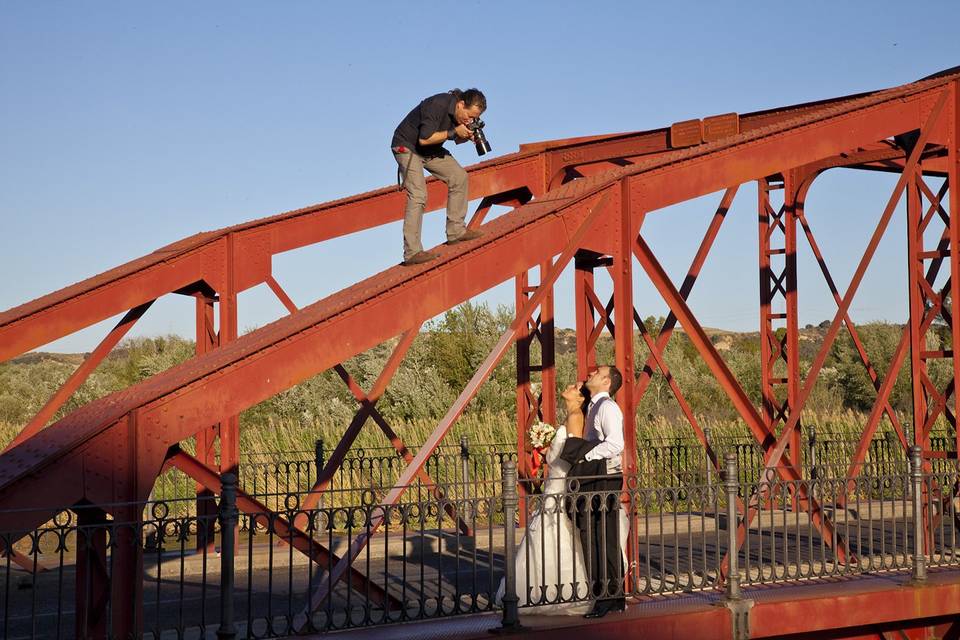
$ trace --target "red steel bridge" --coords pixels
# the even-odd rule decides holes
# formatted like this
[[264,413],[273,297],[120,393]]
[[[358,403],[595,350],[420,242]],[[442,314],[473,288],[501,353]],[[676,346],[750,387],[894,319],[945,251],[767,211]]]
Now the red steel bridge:
[[[414,267],[393,267],[303,308],[297,308],[272,273],[273,255],[395,222],[403,216],[404,193],[387,188],[210,232],[199,233],[89,279],[0,313],[0,362],[116,315],[126,315],[0,456],[0,531],[28,530],[48,520],[59,506],[143,504],[162,471],[176,466],[212,493],[220,492],[220,474],[238,468],[238,412],[328,369],[336,369],[357,400],[359,408],[304,506],[312,505],[370,418],[409,464],[384,503],[396,503],[411,480],[430,484],[424,462],[458,419],[484,380],[514,344],[517,348],[517,447],[533,419],[555,422],[554,285],[563,270],[574,268],[578,370],[582,375],[596,363],[596,341],[604,329],[614,334],[616,364],[628,377],[618,399],[626,419],[626,452],[636,452],[635,411],[656,372],[662,373],[717,469],[720,465],[662,354],[679,323],[761,448],[768,472],[788,482],[802,478],[800,457],[803,410],[838,334],[848,332],[876,389],[876,399],[846,475],[856,477],[881,420],[889,419],[903,448],[920,445],[927,466],[933,458],[957,454],[932,451],[929,432],[943,416],[955,429],[960,399],[954,388],[960,366],[951,346],[929,347],[927,337],[935,320],[952,335],[960,335],[960,316],[951,310],[960,293],[960,69],[893,88],[747,114],[733,113],[674,123],[669,128],[526,144],[519,151],[469,167],[471,199],[480,202],[468,225],[484,232],[479,240],[438,248],[440,259]],[[375,407],[424,321],[512,278],[516,284],[516,318],[415,456]],[[686,303],[741,184],[758,184],[758,234],[741,239],[744,252],[759,249],[758,271],[736,275],[752,285],[758,275],[762,405],[753,404]],[[960,636],[960,581],[939,578],[919,592],[850,581],[842,592],[782,599],[773,610],[758,605],[752,626],[764,635],[822,634],[826,637],[894,637],[868,628],[877,615],[904,637]],[[185,363],[74,411],[48,426],[56,412],[160,295],[191,295],[196,301],[196,356]],[[820,251],[803,206],[818,175],[838,167],[892,173],[899,176],[847,288],[840,289]],[[906,200],[909,290],[906,327],[888,370],[876,370],[848,313],[893,214]],[[116,546],[108,575],[104,549],[78,558],[78,596],[95,615],[112,599],[112,629],[134,632],[141,554],[137,541]],[[707,218],[702,240],[683,282],[672,282],[643,233],[644,219],[674,204],[717,192],[720,202]],[[797,248],[808,241],[837,304],[822,346],[804,372],[799,363]],[[368,540],[360,535],[340,558],[291,524],[296,548],[340,578],[388,599],[351,564]],[[237,334],[237,294],[265,282],[289,310],[289,315],[243,336]],[[702,612],[676,611],[667,620],[634,627],[650,637],[725,637]],[[363,391],[340,364],[350,357],[399,336],[396,348],[373,388]],[[633,298],[633,278],[648,278],[671,310],[656,332],[644,325]],[[903,424],[888,402],[893,383],[903,367],[910,367],[913,393],[913,424]],[[793,498],[823,533],[831,532],[831,518],[815,497],[801,491]],[[927,369],[938,359],[948,363],[954,375],[946,386],[937,386]],[[446,188],[428,180],[428,211],[444,208]],[[763,495],[742,504],[739,535],[742,540]],[[605,302],[594,285],[598,276],[612,281],[613,296]],[[110,507],[112,516],[136,518],[135,507]],[[513,210],[484,223],[493,205]],[[94,522],[108,514],[87,508],[81,517]],[[643,363],[635,352],[635,337],[650,351]],[[608,633],[630,633],[631,627],[620,619]],[[264,508],[241,492],[239,507]],[[196,456],[178,447],[190,438],[196,441]],[[636,459],[627,455],[625,473],[637,472]]]

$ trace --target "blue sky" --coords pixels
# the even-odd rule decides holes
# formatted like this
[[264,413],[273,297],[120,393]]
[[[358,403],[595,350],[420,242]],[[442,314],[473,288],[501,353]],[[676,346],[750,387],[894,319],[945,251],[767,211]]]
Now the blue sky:
[[[5,2],[0,4],[0,103],[0,310],[12,307],[120,264],[187,235],[384,186],[395,180],[395,165],[387,147],[394,126],[420,98],[453,87],[479,86],[488,95],[487,132],[496,154],[514,151],[525,141],[664,127],[674,121],[734,111],[744,112],[897,85],[960,63],[960,44],[955,35],[960,9],[956,2],[924,2],[924,11],[895,1],[774,3],[388,2],[200,2]],[[755,188],[742,189],[690,303],[705,325],[741,330],[757,330]],[[889,176],[846,172],[825,175],[812,190],[807,212],[839,282],[845,285],[894,182]],[[301,306],[400,261],[400,223],[275,258],[275,275]],[[853,306],[853,319],[902,321],[906,293],[903,218],[898,214]],[[679,280],[717,202],[717,195],[652,214],[644,232],[671,274]],[[168,295],[144,316],[133,335],[192,334],[192,300]],[[801,323],[831,318],[835,308],[807,251],[800,250]],[[262,286],[241,295],[240,330],[261,326],[284,312]],[[112,320],[46,346],[46,350],[89,351],[112,325]],[[640,273],[635,300],[642,315],[663,314],[665,308]],[[571,279],[568,273],[558,287],[558,325],[572,326]],[[436,213],[425,218],[425,244],[441,242],[442,220]],[[512,283],[479,299],[512,305]],[[464,165],[477,161],[471,145],[453,151]]]

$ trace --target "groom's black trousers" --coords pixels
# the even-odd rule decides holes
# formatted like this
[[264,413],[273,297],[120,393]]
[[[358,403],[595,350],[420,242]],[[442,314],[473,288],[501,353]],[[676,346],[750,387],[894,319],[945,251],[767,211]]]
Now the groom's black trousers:
[[599,599],[623,599],[622,589],[624,573],[619,538],[619,521],[620,495],[623,479],[621,474],[607,474],[606,460],[584,461],[583,456],[598,443],[586,441],[576,437],[569,437],[559,457],[572,465],[568,477],[578,478],[579,487],[571,505],[571,509],[580,537],[594,596]]

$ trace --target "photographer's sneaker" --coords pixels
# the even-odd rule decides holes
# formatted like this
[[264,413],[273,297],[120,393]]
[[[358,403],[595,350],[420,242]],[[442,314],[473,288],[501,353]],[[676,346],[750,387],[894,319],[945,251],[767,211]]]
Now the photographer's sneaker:
[[409,266],[421,264],[437,258],[439,255],[423,251],[421,251],[406,259],[401,264],[404,266]]
[[450,245],[475,239],[480,237],[484,234],[482,232],[475,230],[466,230],[463,234],[456,238],[447,240],[445,244]]

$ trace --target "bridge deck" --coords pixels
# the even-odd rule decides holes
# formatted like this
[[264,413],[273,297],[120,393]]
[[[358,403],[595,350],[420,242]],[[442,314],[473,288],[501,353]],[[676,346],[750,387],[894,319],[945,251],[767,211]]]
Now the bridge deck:
[[[909,574],[868,575],[825,583],[790,584],[744,589],[743,596],[749,607],[749,638],[770,638],[798,634],[837,632],[834,637],[845,637],[902,628],[905,621],[921,621],[926,626],[942,625],[945,629],[957,620],[956,604],[960,599],[960,571],[938,571],[930,574],[923,586],[911,586]],[[678,596],[649,598],[641,601],[629,601],[627,612],[610,614],[601,620],[586,620],[579,616],[547,615],[526,615],[521,611],[524,638],[588,637],[593,640],[641,637],[647,640],[687,639],[720,640],[733,637],[731,612],[721,594],[705,592]],[[396,640],[415,637],[421,640],[467,640],[487,638],[502,625],[499,612],[347,631],[337,634],[354,639]],[[309,638],[330,637],[325,634]]]

